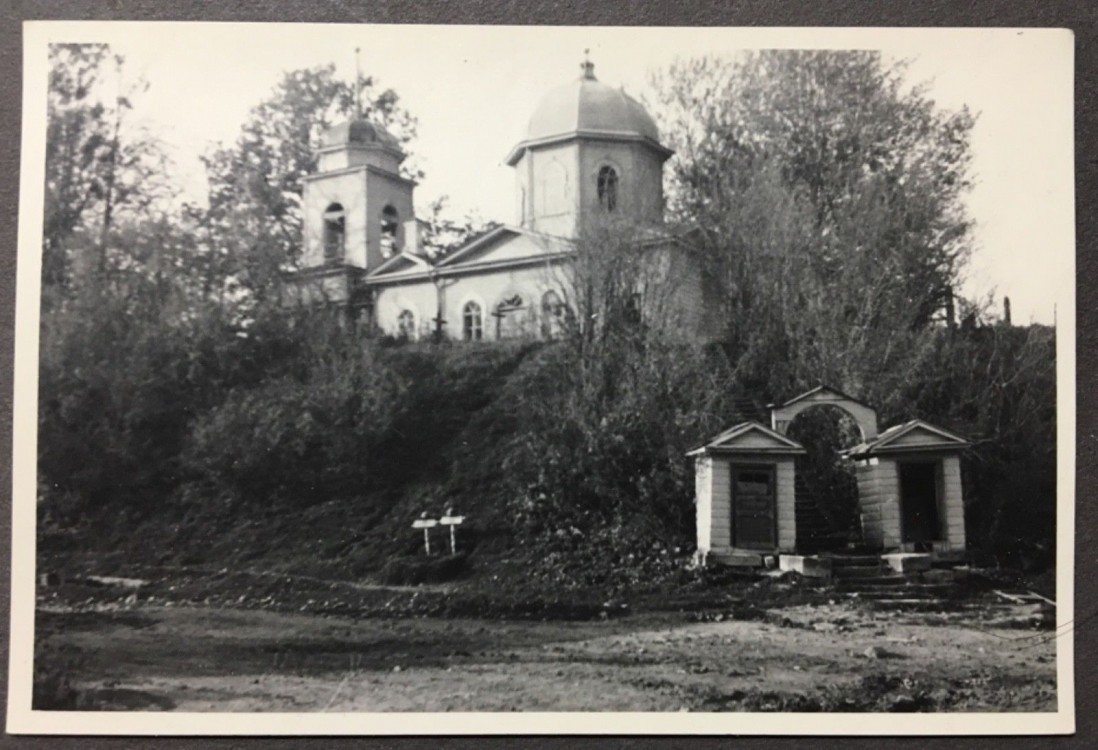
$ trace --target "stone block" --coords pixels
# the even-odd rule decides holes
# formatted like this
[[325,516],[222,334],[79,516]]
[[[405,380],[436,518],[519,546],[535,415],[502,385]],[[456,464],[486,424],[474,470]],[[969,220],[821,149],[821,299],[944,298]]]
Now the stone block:
[[778,559],[779,570],[795,572],[808,577],[829,579],[831,575],[831,560],[814,556],[795,555],[781,554]]
[[759,567],[763,565],[762,555],[758,554],[738,551],[723,551],[711,550],[708,555],[709,561],[733,567]]
[[928,553],[914,553],[901,552],[897,553],[891,553],[882,555],[882,561],[894,571],[899,573],[903,573],[930,570],[933,560],[933,555]]

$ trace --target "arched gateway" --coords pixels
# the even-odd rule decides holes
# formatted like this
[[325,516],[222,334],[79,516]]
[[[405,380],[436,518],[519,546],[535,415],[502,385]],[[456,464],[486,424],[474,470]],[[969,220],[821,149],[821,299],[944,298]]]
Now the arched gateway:
[[[797,561],[797,569],[807,572],[813,565],[798,547],[794,459],[806,452],[802,445],[785,434],[796,415],[818,406],[836,407],[850,415],[859,427],[861,442],[840,454],[853,463],[857,480],[859,525],[863,543],[884,553],[917,553],[919,557],[955,559],[964,555],[965,540],[959,454],[968,444],[962,437],[917,419],[879,432],[875,408],[824,384],[779,405],[770,405],[770,427],[752,421],[735,425],[688,454],[695,459],[698,557],[738,565],[761,565],[768,556]],[[885,559],[908,556],[884,554]]]
[[778,406],[771,406],[771,428],[785,435],[790,424],[797,415],[812,408],[825,405],[837,407],[848,413],[858,425],[863,441],[871,440],[878,435],[876,410],[863,402],[825,385],[821,385],[792,399]]

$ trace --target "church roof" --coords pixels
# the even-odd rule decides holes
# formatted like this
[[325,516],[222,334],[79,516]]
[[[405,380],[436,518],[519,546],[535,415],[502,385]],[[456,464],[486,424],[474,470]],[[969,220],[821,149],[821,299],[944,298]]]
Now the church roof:
[[361,117],[346,120],[327,129],[321,136],[321,149],[337,148],[348,145],[373,146],[379,146],[391,150],[402,151],[399,140],[383,127]]
[[514,148],[506,159],[508,164],[515,165],[525,148],[581,135],[618,138],[643,141],[668,157],[672,152],[660,145],[658,127],[642,104],[619,88],[615,88],[597,80],[593,71],[594,65],[586,60],[582,65],[583,74],[575,80],[551,91],[543,97],[530,119],[525,139]]

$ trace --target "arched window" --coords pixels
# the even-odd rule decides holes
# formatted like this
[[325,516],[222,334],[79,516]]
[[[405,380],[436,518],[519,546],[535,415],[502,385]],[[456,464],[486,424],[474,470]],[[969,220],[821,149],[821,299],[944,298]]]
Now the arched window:
[[397,336],[401,339],[411,341],[416,339],[416,328],[415,315],[411,310],[405,309],[400,312],[397,318]]
[[384,257],[389,257],[395,252],[399,227],[399,216],[397,211],[392,205],[386,205],[381,212],[380,227],[380,239],[381,251]]
[[467,341],[478,341],[482,339],[483,335],[483,322],[481,305],[474,301],[469,301],[464,305],[462,314],[463,326],[463,338]]
[[552,338],[561,332],[567,315],[567,308],[561,300],[560,296],[554,291],[550,290],[543,295],[541,307],[541,330],[544,338]]
[[323,215],[323,249],[325,261],[334,261],[342,259],[344,254],[345,222],[344,208],[338,203],[333,203],[328,206]]
[[616,170],[610,166],[604,166],[598,171],[597,182],[597,192],[600,206],[608,212],[616,209],[618,197],[618,175]]

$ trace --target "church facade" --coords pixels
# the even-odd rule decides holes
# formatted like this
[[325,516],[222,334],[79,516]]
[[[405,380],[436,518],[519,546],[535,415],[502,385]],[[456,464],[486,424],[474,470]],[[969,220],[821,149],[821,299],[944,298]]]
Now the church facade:
[[553,335],[577,309],[577,259],[584,252],[599,252],[598,242],[630,242],[637,267],[634,295],[640,309],[692,337],[709,338],[702,273],[690,250],[689,236],[664,225],[663,165],[673,152],[661,144],[656,123],[642,105],[625,92],[596,80],[593,63],[584,61],[579,78],[548,93],[533,112],[525,138],[511,149],[505,162],[514,169],[518,223],[497,226],[435,261],[426,253],[413,207],[414,182],[399,175],[399,166],[404,156],[396,139],[375,124],[359,119],[337,125],[323,135],[318,153],[318,172],[306,178],[304,190],[304,256],[291,284],[298,302],[335,304],[370,322],[380,333],[412,340],[434,335],[470,341]]

